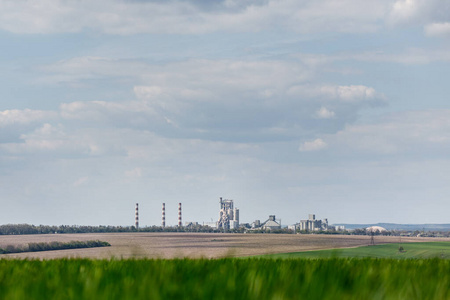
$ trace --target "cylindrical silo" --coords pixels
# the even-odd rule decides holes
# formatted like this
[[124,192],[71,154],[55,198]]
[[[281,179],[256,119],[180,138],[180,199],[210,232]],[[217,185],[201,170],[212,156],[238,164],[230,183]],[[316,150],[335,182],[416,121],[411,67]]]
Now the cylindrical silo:
[[239,225],[239,209],[235,208],[234,211],[234,219]]

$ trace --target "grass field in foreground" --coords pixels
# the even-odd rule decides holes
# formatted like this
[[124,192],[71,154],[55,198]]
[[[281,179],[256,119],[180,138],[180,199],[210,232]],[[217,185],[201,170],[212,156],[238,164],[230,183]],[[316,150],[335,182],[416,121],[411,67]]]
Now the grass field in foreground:
[[[406,259],[417,258],[439,258],[450,259],[450,242],[424,242],[422,243],[412,243],[392,244],[387,244],[350,248],[346,248],[325,250],[311,251],[277,254],[265,255],[259,257],[276,258],[328,258],[332,257],[343,258],[361,258],[365,257],[380,258]],[[400,244],[404,249],[403,253],[399,251]]]
[[218,260],[196,259],[154,260],[90,260],[84,259],[34,260],[0,260],[0,299],[134,299],[248,299],[322,299],[450,299],[450,260],[434,259],[422,260],[362,259],[344,259],[340,258],[311,260],[299,259],[239,259],[227,258]]

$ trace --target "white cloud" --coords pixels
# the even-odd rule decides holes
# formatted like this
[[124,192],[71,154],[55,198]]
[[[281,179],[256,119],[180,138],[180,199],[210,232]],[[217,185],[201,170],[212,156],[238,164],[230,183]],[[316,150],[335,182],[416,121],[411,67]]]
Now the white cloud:
[[450,22],[445,22],[443,23],[434,23],[426,25],[424,29],[426,35],[431,36],[446,36],[450,35]]
[[[60,124],[56,126],[46,123],[30,132],[21,134],[19,142],[12,142],[0,144],[0,149],[10,154],[19,155],[51,155],[55,157],[74,157],[96,155],[102,154],[105,152],[99,148],[100,141],[90,134],[81,134],[76,131],[67,130],[64,126]],[[95,130],[87,130],[91,131],[95,132]]]
[[124,172],[125,176],[129,178],[138,178],[142,177],[142,169],[138,167],[135,168],[131,170],[128,170]]
[[431,50],[416,48],[410,48],[402,53],[394,53],[372,52],[357,54],[348,58],[362,61],[381,62],[390,62],[403,64],[408,65],[417,65],[426,64],[437,61],[447,62],[450,61],[450,54],[448,51],[436,50]]
[[369,100],[374,99],[376,95],[375,93],[375,89],[373,88],[360,85],[352,85],[350,86],[339,86],[336,88],[330,91],[330,94],[335,94],[337,98],[341,99],[343,101],[347,101],[351,102],[360,101],[361,99],[365,100]]
[[424,26],[424,31],[427,36],[440,36],[447,35],[449,31],[448,24],[450,21],[450,7],[446,1],[438,0],[399,0],[394,3],[388,21],[393,24],[408,24]]
[[90,1],[71,1],[44,0],[31,4],[27,1],[1,1],[0,6],[0,29],[16,33],[46,33],[79,32],[85,30],[92,30],[112,34],[161,33],[171,33],[194,34],[221,31],[258,31],[264,29],[280,29],[304,32],[331,31],[336,32],[364,32],[377,30],[378,26],[377,22],[382,19],[388,9],[389,0],[382,1],[367,0],[362,3],[357,0],[343,0],[339,1],[323,0],[316,0],[298,1],[292,0],[248,1],[234,5],[227,1],[210,3],[191,1],[135,1],[131,2],[98,0],[94,2]]
[[418,14],[423,3],[422,1],[412,0],[399,0],[394,3],[392,8],[391,15],[391,20],[395,22],[400,22],[408,20],[414,17]]
[[327,140],[333,149],[339,149],[344,153],[349,151],[362,154],[364,153],[388,155],[405,154],[413,155],[420,152],[422,157],[432,157],[436,155],[446,155],[450,149],[450,110],[427,110],[425,111],[412,111],[396,113],[390,116],[372,124],[349,125],[344,129],[333,135],[328,135]]
[[81,120],[89,122],[100,123],[119,122],[118,126],[124,122],[129,125],[138,125],[147,122],[144,120],[148,117],[154,117],[155,113],[151,108],[151,107],[140,101],[115,102],[97,101],[84,101],[86,102],[76,101],[78,102],[65,103],[61,103],[59,112],[62,118],[69,120]]
[[305,152],[322,150],[323,149],[327,147],[327,143],[323,141],[321,138],[313,140],[315,141],[305,142],[299,147],[299,151]]
[[376,93],[374,88],[361,85],[338,86],[326,85],[320,86],[304,85],[300,85],[289,88],[290,89],[286,92],[290,95],[295,95],[309,97],[323,97],[327,99],[336,99],[346,103],[370,102],[371,101],[377,102],[386,98],[381,94]]
[[57,113],[49,111],[35,110],[28,109],[20,110],[14,109],[12,110],[8,110],[0,111],[0,127],[4,127],[9,125],[20,124],[27,124],[41,121],[46,120],[50,120],[56,117]]
[[[332,55],[325,55],[321,54],[317,55],[313,54],[306,54],[302,53],[296,55],[297,58],[305,62],[305,64],[314,66],[322,69],[335,62],[347,61],[366,62],[378,62],[397,63],[407,65],[420,65],[435,62],[450,62],[450,55],[449,51],[438,49],[429,49],[423,48],[411,47],[403,50],[395,52],[377,51],[371,51],[351,53],[343,53]],[[333,89],[333,86],[323,86],[323,89]],[[314,87],[318,91],[315,93],[319,93],[321,87]],[[293,87],[293,90],[297,89],[301,89],[301,87]],[[379,96],[384,97],[381,95],[377,95]]]
[[329,110],[325,107],[322,106],[318,111],[316,111],[315,115],[317,118],[324,119],[329,119],[335,117],[335,112]]
[[[78,57],[41,68],[50,74],[46,81],[50,82],[55,78],[63,78],[70,82],[82,81],[87,82],[97,76],[113,80],[117,77],[126,78],[126,82],[137,82],[132,89],[138,101],[111,102],[103,101],[72,102],[60,104],[60,116],[66,120],[79,121],[83,120],[89,124],[99,123],[122,128],[135,127],[146,128],[164,136],[224,140],[248,139],[252,140],[283,139],[291,139],[296,140],[307,132],[324,130],[320,126],[327,126],[326,132],[339,130],[343,124],[353,121],[358,110],[365,106],[384,102],[384,96],[371,87],[360,85],[330,85],[308,84],[304,82],[313,82],[321,65],[306,63],[302,58],[285,61],[279,60],[252,61],[240,60],[191,60],[162,64],[153,64],[128,60],[116,60],[104,58]],[[334,125],[313,125],[317,118],[335,118]],[[336,126],[333,130],[330,126]]]
[[201,34],[215,32],[254,32],[266,30],[278,30],[299,32],[304,34],[322,32],[373,32],[383,28],[383,22],[396,26],[400,24],[419,24],[433,27],[433,24],[443,24],[450,21],[449,16],[450,8],[439,0],[367,0],[363,2],[356,0],[314,0],[299,1],[291,0],[247,1],[238,5],[231,4],[227,1],[218,1],[210,4],[193,1],[140,1],[126,2],[117,0],[79,1],[42,0],[32,5],[27,1],[0,2],[0,29],[14,33],[41,34],[69,33],[91,31],[117,35],[129,35],[145,33],[170,34]]
[[74,183],[73,181],[73,186],[76,187],[82,186],[83,185],[87,183],[89,179],[90,178],[86,176],[84,177],[78,178]]
[[445,1],[439,0],[397,0],[393,5],[389,17],[389,21],[393,23],[409,23],[424,24],[439,21],[448,20],[450,16],[448,14],[450,8]]
[[162,88],[158,86],[135,86],[133,89],[136,96],[140,99],[152,99],[157,97],[161,95],[163,92]]

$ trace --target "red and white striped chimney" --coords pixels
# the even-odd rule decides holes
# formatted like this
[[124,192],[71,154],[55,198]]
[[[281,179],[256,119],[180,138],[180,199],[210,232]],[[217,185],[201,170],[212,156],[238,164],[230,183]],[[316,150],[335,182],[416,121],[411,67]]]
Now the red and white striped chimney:
[[135,214],[135,228],[138,229],[139,229],[139,210],[138,203],[136,203]]
[[178,226],[181,227],[182,225],[182,205],[180,202],[178,205]]
[[165,225],[165,203],[162,203],[162,226],[164,229]]

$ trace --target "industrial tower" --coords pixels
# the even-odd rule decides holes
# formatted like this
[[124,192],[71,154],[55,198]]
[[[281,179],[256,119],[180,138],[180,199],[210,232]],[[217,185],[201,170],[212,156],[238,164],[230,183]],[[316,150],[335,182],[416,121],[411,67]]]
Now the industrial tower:
[[138,229],[139,229],[139,205],[140,204],[136,203],[135,214],[135,228]]
[[219,201],[220,205],[219,219],[217,223],[217,228],[226,230],[233,229],[237,229],[239,226],[239,209],[235,208],[234,207],[233,200],[228,200],[224,199],[223,200],[221,196]]

